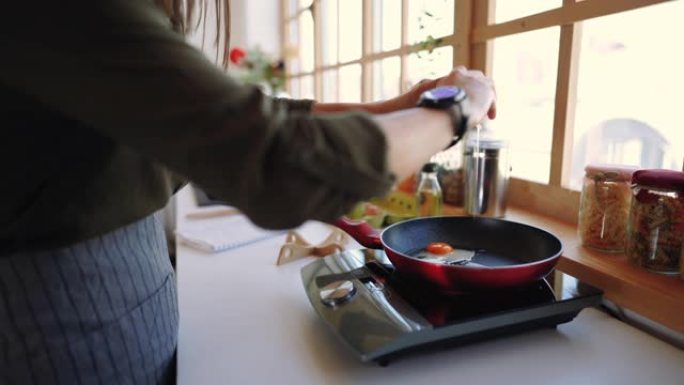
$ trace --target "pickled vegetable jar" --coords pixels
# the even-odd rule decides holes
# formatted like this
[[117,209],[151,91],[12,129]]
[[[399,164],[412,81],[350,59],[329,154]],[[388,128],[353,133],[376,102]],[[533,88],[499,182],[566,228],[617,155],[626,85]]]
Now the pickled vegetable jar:
[[623,252],[626,242],[627,224],[629,216],[631,196],[630,186],[632,175],[637,168],[624,166],[590,165],[585,168],[585,174],[580,202],[578,222],[578,232],[583,245],[589,247],[609,252]]
[[628,243],[626,249],[626,254],[633,263],[655,272],[670,274],[678,274],[684,236],[684,172],[665,170],[641,170],[633,173],[632,184],[633,197],[628,225]]

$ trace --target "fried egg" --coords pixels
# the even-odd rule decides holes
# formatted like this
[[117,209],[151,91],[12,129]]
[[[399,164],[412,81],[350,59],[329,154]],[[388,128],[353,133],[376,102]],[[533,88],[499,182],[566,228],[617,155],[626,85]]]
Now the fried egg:
[[471,250],[457,249],[453,249],[449,252],[442,254],[438,254],[428,251],[427,248],[421,250],[412,256],[413,257],[427,262],[443,264],[447,264],[462,265],[470,263],[470,260],[475,256],[476,252]]

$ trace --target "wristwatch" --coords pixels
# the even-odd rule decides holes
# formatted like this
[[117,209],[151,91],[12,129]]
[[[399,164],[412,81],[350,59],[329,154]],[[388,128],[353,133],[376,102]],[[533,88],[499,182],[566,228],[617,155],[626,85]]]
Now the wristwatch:
[[447,148],[451,147],[457,143],[463,136],[468,126],[469,117],[467,95],[463,88],[452,86],[442,86],[424,92],[419,99],[418,106],[422,107],[447,110],[450,114],[452,122],[454,138]]

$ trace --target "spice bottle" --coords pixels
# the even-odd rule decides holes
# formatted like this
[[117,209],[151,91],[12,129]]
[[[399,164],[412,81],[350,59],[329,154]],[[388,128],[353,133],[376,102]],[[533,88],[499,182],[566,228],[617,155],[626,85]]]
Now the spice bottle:
[[630,187],[632,175],[637,169],[629,166],[589,165],[585,169],[578,219],[578,232],[583,245],[589,247],[608,252],[623,252],[626,241],[626,232],[631,200],[631,192]]
[[427,163],[422,168],[416,192],[416,196],[418,207],[418,216],[422,217],[429,216],[437,216],[442,215],[442,193],[437,176],[437,169],[438,167],[436,163]]
[[628,226],[628,243],[625,251],[630,261],[651,271],[668,274],[678,274],[684,238],[684,172],[667,170],[639,170],[632,175],[632,201]]

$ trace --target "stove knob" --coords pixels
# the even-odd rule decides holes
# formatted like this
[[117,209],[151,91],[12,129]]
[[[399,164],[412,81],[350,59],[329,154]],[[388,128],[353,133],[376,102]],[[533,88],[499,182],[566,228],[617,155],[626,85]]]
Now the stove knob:
[[321,288],[319,293],[321,300],[325,305],[333,307],[344,303],[350,300],[356,293],[356,288],[353,282],[349,280],[337,280]]

